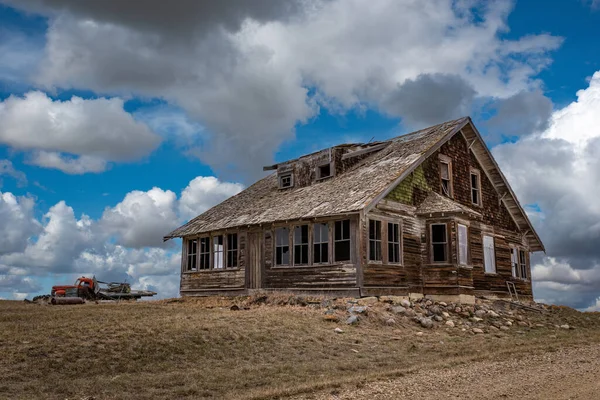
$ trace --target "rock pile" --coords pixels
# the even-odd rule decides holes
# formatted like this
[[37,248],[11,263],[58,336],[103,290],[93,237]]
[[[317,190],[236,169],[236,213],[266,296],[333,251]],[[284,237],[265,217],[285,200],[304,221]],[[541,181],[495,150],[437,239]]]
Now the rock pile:
[[345,311],[338,305],[330,305],[326,307],[325,318],[330,321],[343,322],[349,325],[355,325],[363,321],[379,321],[386,325],[403,325],[412,324],[427,330],[434,329],[442,329],[473,334],[495,334],[500,335],[504,332],[513,330],[517,333],[522,333],[527,330],[546,327],[564,329],[575,329],[570,325],[555,326],[548,324],[535,323],[535,319],[544,309],[540,307],[538,313],[532,310],[526,310],[515,307],[506,302],[478,299],[474,305],[470,305],[455,303],[449,303],[427,299],[410,300],[404,297],[394,296],[381,296],[347,300]]

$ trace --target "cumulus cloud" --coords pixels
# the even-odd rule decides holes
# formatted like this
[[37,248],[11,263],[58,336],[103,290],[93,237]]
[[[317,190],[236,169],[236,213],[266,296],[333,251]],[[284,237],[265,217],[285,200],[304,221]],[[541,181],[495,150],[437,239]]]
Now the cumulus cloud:
[[[103,92],[161,98],[173,106],[182,108],[188,116],[205,128],[208,139],[189,151],[219,171],[231,174],[235,171],[253,177],[260,176],[260,166],[271,162],[274,151],[282,142],[293,138],[295,127],[318,114],[321,106],[340,112],[371,106],[390,111],[414,125],[439,121],[464,112],[472,99],[479,97],[507,98],[523,91],[535,90],[540,85],[533,77],[550,63],[549,53],[561,44],[562,39],[547,34],[526,36],[516,40],[501,39],[512,5],[510,1],[488,2],[455,2],[439,0],[433,2],[382,0],[374,4],[358,0],[278,2],[186,2],[183,7],[165,9],[160,2],[150,2],[142,7],[126,2],[109,1],[100,6],[63,0],[9,1],[12,6],[47,14],[50,18],[44,60],[40,65],[37,83],[46,87],[83,88]],[[405,100],[416,93],[421,103],[436,104],[440,107],[411,107]],[[453,92],[455,103],[449,102]],[[418,88],[432,88],[429,92]]]
[[538,257],[533,271],[534,287],[538,296],[549,301],[564,303],[584,308],[596,299],[600,288],[600,228],[600,205],[596,200],[600,195],[600,91],[600,71],[594,74],[587,88],[577,92],[577,100],[562,109],[553,112],[547,130],[521,138],[518,142],[499,145],[492,150],[496,158],[522,203],[533,205],[540,211],[534,214],[532,219],[547,249],[548,257]]
[[[17,150],[30,150],[39,151],[30,159],[31,163],[45,167],[56,168],[68,173],[98,172],[105,169],[106,161],[130,161],[138,159],[148,154],[158,146],[160,138],[145,125],[137,121],[123,109],[123,100],[118,98],[102,98],[85,100],[76,96],[67,101],[53,100],[41,91],[27,92],[23,97],[11,96],[0,103],[0,142]],[[80,156],[75,158],[60,153]]]
[[39,231],[39,225],[35,219],[33,211],[34,207],[34,199],[30,197],[17,197],[10,193],[4,193],[0,192],[0,237],[3,237],[0,241],[0,257],[4,254],[20,252],[24,250],[27,244],[27,239]]
[[214,177],[197,177],[191,181],[187,187],[182,192],[179,204],[179,211],[181,216],[186,219],[190,219],[199,215],[211,207],[240,192],[244,187],[240,183],[225,182],[221,182]]
[[219,202],[239,192],[243,187],[237,183],[222,182],[213,177],[197,177],[184,188],[179,197],[172,191],[153,188],[148,191],[130,191],[118,204],[107,208],[98,220],[83,214],[77,218],[74,209],[62,201],[51,207],[39,222],[34,217],[34,200],[26,197],[18,198],[11,193],[0,193],[0,220],[8,222],[0,226],[0,234],[4,239],[0,245],[0,293],[30,293],[35,291],[23,285],[23,279],[28,276],[32,278],[61,274],[72,278],[72,274],[95,275],[106,281],[126,280],[134,285],[160,291],[162,298],[166,295],[177,295],[178,287],[175,283],[180,270],[180,250],[178,246],[170,246],[173,242],[163,244],[162,238],[174,228]]
[[128,247],[136,248],[158,246],[162,245],[162,238],[158,232],[168,232],[177,227],[180,221],[176,213],[177,195],[173,192],[155,187],[147,192],[137,191],[129,192],[122,201],[115,206],[105,210],[100,221],[101,229],[115,236],[118,244]]

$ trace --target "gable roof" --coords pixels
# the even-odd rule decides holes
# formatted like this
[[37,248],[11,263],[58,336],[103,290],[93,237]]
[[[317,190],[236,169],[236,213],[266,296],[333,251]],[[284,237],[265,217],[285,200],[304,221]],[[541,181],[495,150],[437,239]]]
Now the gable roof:
[[543,246],[531,224],[481,138],[475,130],[469,117],[463,117],[388,140],[381,144],[381,149],[366,157],[340,175],[302,187],[295,187],[283,190],[279,189],[277,173],[272,174],[258,181],[243,191],[217,205],[165,236],[163,240],[244,226],[257,225],[327,216],[344,215],[367,211],[383,198],[431,154],[463,128],[471,126],[480,145],[472,143],[473,151],[477,150],[476,157],[484,159],[481,163],[484,168],[496,169],[487,175],[499,190],[507,190],[503,198],[517,225],[531,236],[532,249],[543,250]]

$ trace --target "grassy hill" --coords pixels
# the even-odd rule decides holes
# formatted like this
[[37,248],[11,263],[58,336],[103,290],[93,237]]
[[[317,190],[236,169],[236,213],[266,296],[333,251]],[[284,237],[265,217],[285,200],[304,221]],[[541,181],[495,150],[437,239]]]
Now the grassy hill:
[[[0,300],[0,347],[3,353],[0,368],[0,398],[103,399],[159,399],[188,398],[243,399],[274,398],[351,385],[359,386],[384,377],[402,376],[418,370],[449,367],[482,360],[516,358],[528,354],[552,351],[560,348],[600,342],[600,315],[596,313],[580,313],[569,308],[552,307],[541,313],[526,311],[510,311],[496,319],[484,318],[479,323],[471,313],[479,307],[453,314],[453,305],[447,307],[456,325],[452,327],[442,321],[427,329],[415,320],[415,316],[398,313],[394,305],[381,302],[367,306],[358,316],[360,321],[354,325],[346,325],[348,299],[324,301],[282,294],[233,299],[217,298],[183,300],[179,299],[132,303],[53,306]],[[494,321],[511,319],[522,323],[501,330],[493,327]],[[473,334],[474,325],[482,327],[482,334]],[[572,329],[559,328],[568,323]]]

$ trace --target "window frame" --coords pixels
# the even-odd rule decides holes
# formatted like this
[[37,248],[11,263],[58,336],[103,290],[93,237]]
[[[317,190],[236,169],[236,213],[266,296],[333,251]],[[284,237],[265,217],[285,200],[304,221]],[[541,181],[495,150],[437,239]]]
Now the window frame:
[[[274,228],[273,233],[274,241],[273,239],[274,249],[273,255],[274,259],[273,263],[274,267],[289,267],[293,266],[292,246],[290,246],[290,230],[289,226],[285,225],[286,226],[279,226]],[[278,264],[277,261],[277,250],[280,246],[282,248],[287,247],[288,257],[288,262],[285,264],[282,263]],[[282,237],[287,237],[287,244],[278,244],[278,237],[277,232],[280,230],[285,230],[288,234]],[[282,251],[282,262],[283,260],[283,249]]]
[[[225,269],[225,241],[224,234],[216,234],[211,236],[212,252],[211,259],[212,257],[211,269],[220,271]],[[219,253],[221,261],[220,268],[216,266],[218,262],[219,256],[218,258]],[[221,237],[220,241],[220,245],[216,239]],[[214,246],[221,246],[221,249],[219,249]]]
[[[462,266],[466,266],[470,265],[470,260],[469,231],[469,227],[466,223],[458,222],[456,224],[456,232],[457,254],[457,265]],[[464,245],[465,249],[465,263],[461,262],[461,245],[460,236],[461,238],[460,231],[461,227],[464,227],[465,231],[465,241]]]
[[[440,154],[438,164],[440,184],[440,190],[441,194],[445,196],[454,199],[453,183],[452,159],[446,155]],[[444,187],[443,183],[444,179],[442,177],[442,164],[448,165],[448,195],[444,191]]]
[[[331,230],[331,226],[329,222],[316,222],[312,224],[312,254],[310,258],[312,265],[325,265],[331,263],[331,253],[330,248],[331,243],[330,238]],[[314,229],[318,226],[320,227],[322,226],[326,227],[325,242],[323,239],[322,231],[319,231],[319,239],[318,243],[315,239],[317,235],[315,234],[316,230]],[[324,243],[327,250],[327,256],[325,261],[322,261],[322,250]],[[321,261],[317,262],[315,261],[315,257],[317,253],[315,249],[318,244],[319,248],[319,252]]]
[[[278,174],[278,179],[279,189],[286,189],[293,188],[294,186],[294,176],[293,172],[289,171],[291,172],[286,172]],[[288,177],[290,178],[290,182],[289,186],[283,186],[283,180]]]
[[[367,223],[368,227],[368,233],[367,237],[368,241],[368,261],[371,263],[383,263],[383,225],[380,219],[373,218],[369,218]],[[376,247],[378,244],[379,252],[379,258],[372,258],[373,256],[371,249],[371,243],[374,242]],[[371,238],[371,226],[372,222],[375,226],[374,227],[375,238]],[[375,251],[375,256],[377,256],[377,251]]]
[[[333,252],[332,257],[333,263],[341,263],[346,262],[353,263],[352,238],[352,233],[351,235],[353,225],[351,219],[333,220],[333,238],[332,242],[333,246]],[[343,243],[348,242],[349,250],[348,259],[338,260],[336,254],[337,243]],[[336,239],[336,224],[341,222],[341,229],[342,239]],[[343,238],[343,234],[344,232],[343,227],[343,223],[347,221],[348,223],[348,239]]]
[[529,275],[527,269],[527,255],[525,249],[519,247],[518,252],[519,270],[520,278],[523,280],[527,280],[529,279]]
[[[481,178],[481,173],[478,169],[472,168],[471,167],[469,176],[470,182],[470,192],[471,204],[476,205],[474,206],[482,207],[482,201]],[[478,202],[473,202],[473,192],[476,191],[477,193],[478,198]],[[473,176],[476,176],[477,188],[473,187]]]
[[[430,264],[448,264],[451,262],[450,257],[450,251],[448,229],[448,222],[436,222],[429,224],[430,254]],[[433,226],[444,226],[445,242],[433,242]],[[446,256],[444,261],[435,261],[434,250],[434,244],[444,244],[445,252],[445,256]]]
[[[315,173],[316,179],[314,180],[319,181],[334,177],[335,173],[334,164],[333,162],[324,162],[326,163],[317,164],[315,169],[316,169]],[[321,175],[321,168],[325,167],[328,166],[329,168],[330,174],[326,176]]]
[[[225,259],[225,263],[224,265],[225,269],[234,269],[239,268],[239,235],[236,231],[235,233],[228,233],[224,235],[226,236],[225,243],[225,252],[226,254]],[[236,246],[233,250],[230,245],[230,237],[235,237],[235,242]],[[230,263],[230,253],[235,253],[231,260],[235,260],[235,265],[231,266]]]
[[[400,221],[388,220],[386,223],[386,243],[387,245],[386,260],[388,264],[399,265],[403,265],[403,255],[402,240],[403,236],[402,231],[402,224]],[[390,245],[398,245],[398,261],[391,261],[389,256],[390,254]],[[397,241],[390,241],[390,225],[397,226]]]
[[[185,272],[198,272],[198,246],[199,238],[195,237],[197,238],[192,238],[186,239],[185,249],[186,253],[185,258]],[[196,242],[196,250],[194,253],[190,253],[190,245],[194,242]],[[196,262],[194,266],[190,266],[190,257],[195,257]]]
[[[498,274],[497,269],[496,250],[495,245],[495,238],[493,235],[489,234],[482,234],[482,242],[483,258],[483,262],[484,274],[489,275],[496,275]],[[491,238],[492,242],[493,257],[491,259],[493,263],[493,271],[489,271],[487,270],[486,261],[486,242],[485,244],[486,239],[484,238]]]
[[[292,245],[291,256],[292,266],[310,266],[310,255],[311,257],[310,246],[311,241],[310,232],[310,224],[294,224],[292,232]],[[306,263],[296,263],[296,247],[306,247]],[[302,242],[300,243],[296,243],[296,229],[298,228],[302,229],[302,227],[306,227],[306,243]],[[302,235],[302,232],[299,233]]]
[[[211,247],[212,240],[211,236],[205,235],[207,236],[202,236],[198,239],[200,243],[199,258],[198,267],[198,271],[204,271],[211,270],[212,268],[211,259],[212,261],[212,245]],[[201,264],[200,263],[200,259],[206,255],[208,255],[208,260],[207,267],[205,268],[200,268]],[[201,242],[204,241],[208,241],[207,246],[207,251],[202,251],[202,247]]]
[[510,245],[511,259],[511,274],[513,278],[521,279],[520,275],[519,256],[519,247],[514,245]]

